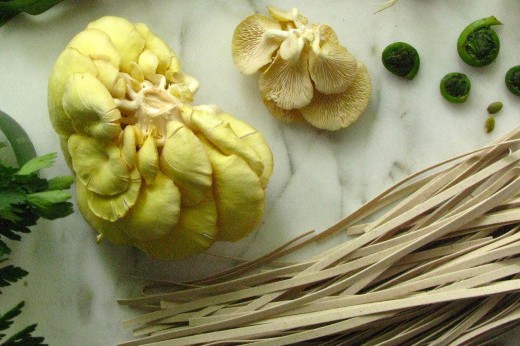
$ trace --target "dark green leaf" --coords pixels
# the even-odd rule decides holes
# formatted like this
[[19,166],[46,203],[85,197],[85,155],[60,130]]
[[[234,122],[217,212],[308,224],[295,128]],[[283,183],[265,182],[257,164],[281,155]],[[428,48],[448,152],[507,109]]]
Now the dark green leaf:
[[48,154],[34,158],[23,165],[18,171],[15,175],[28,175],[36,172],[42,169],[50,167],[53,165],[57,155],[56,153],[48,153]]
[[29,274],[28,273],[28,272],[19,267],[16,267],[12,265],[8,265],[1,268],[0,269],[0,287],[6,287],[19,280]]
[[11,253],[11,251],[10,249],[4,241],[0,240],[0,258],[3,257],[3,256]]
[[0,1],[0,26],[4,24],[11,19],[20,13],[24,12],[33,15],[41,14],[62,1],[64,0],[11,0],[5,1]]
[[30,205],[34,206],[41,217],[48,219],[54,219],[70,215],[73,211],[71,203],[65,202],[70,199],[71,195],[69,192],[61,190],[54,190],[52,191],[47,191],[39,192],[27,195],[27,201]]
[[11,186],[10,188],[22,193],[31,193],[41,191],[48,189],[48,181],[45,179],[39,178],[37,174],[33,173],[28,175],[14,175],[12,179]]
[[18,14],[20,12],[2,8],[0,10],[0,26],[3,25],[9,20]]
[[25,12],[32,15],[37,15],[42,13],[64,0],[11,0],[9,1],[4,1],[0,2],[0,11],[2,12],[5,10],[10,10],[18,12]]
[[72,214],[74,212],[73,205],[73,204],[69,202],[65,202],[63,203],[58,203],[53,205],[52,208],[43,209],[39,210],[40,216],[45,219],[52,220],[65,217]]
[[0,228],[0,235],[7,238],[11,240],[19,241],[21,240],[21,236],[18,234],[14,232],[12,227],[4,228]]
[[23,301],[19,303],[13,308],[0,316],[0,331],[2,331],[8,329],[9,327],[13,322],[12,320],[16,317],[22,312],[22,308],[23,308],[25,304]]
[[35,323],[31,325],[26,327],[13,335],[2,344],[2,346],[29,346],[44,345],[44,337],[35,337],[31,335],[35,330],[37,326]]
[[11,220],[9,221],[15,222],[20,221],[20,216],[16,214],[14,206],[26,203],[26,197],[22,194],[11,192],[4,192],[0,191],[0,219]]

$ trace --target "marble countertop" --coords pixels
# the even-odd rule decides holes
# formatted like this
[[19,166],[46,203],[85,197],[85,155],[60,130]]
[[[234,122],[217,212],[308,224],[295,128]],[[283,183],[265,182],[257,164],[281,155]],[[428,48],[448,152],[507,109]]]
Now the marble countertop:
[[[247,258],[255,257],[308,230],[321,231],[350,213],[374,196],[402,178],[426,166],[482,146],[519,125],[520,98],[509,93],[503,81],[506,70],[520,63],[520,2],[516,0],[401,0],[394,6],[380,13],[374,13],[381,0],[293,0],[289,1],[161,0],[66,0],[45,14],[35,17],[19,15],[0,29],[0,109],[14,117],[28,132],[39,154],[59,152],[57,165],[44,173],[49,176],[69,174],[47,114],[47,80],[55,60],[70,39],[90,22],[104,15],[122,16],[134,22],[144,22],[177,52],[186,72],[197,78],[201,85],[195,99],[195,104],[215,104],[263,132],[274,153],[275,170],[267,190],[265,215],[261,226],[246,239],[234,244],[218,243],[208,251],[222,255]],[[95,234],[77,212],[69,217],[51,222],[42,220],[20,244],[14,244],[11,261],[31,272],[24,283],[6,289],[0,304],[3,309],[22,298],[27,306],[17,323],[38,322],[37,334],[44,336],[50,345],[110,345],[132,338],[131,331],[122,329],[120,322],[134,313],[117,305],[116,298],[134,295],[142,283],[134,277],[182,280],[206,275],[231,266],[233,261],[204,254],[176,262],[154,261],[135,249],[95,243]],[[296,7],[312,22],[328,24],[337,32],[340,42],[366,64],[372,77],[373,95],[367,110],[353,126],[336,132],[321,131],[304,124],[288,125],[279,122],[269,115],[259,96],[256,76],[242,76],[233,65],[230,48],[234,28],[244,18],[256,12],[265,13],[267,4],[285,9]],[[504,25],[495,28],[501,39],[501,52],[496,62],[485,68],[471,68],[463,63],[456,53],[456,40],[462,29],[470,22],[494,14]],[[421,70],[411,82],[392,75],[381,65],[380,56],[385,46],[394,41],[405,41],[416,47],[421,57]],[[470,98],[463,104],[449,104],[439,94],[439,81],[447,72],[464,72],[473,80]],[[484,129],[488,103],[502,100],[504,108],[496,117],[496,129],[488,135]],[[324,243],[298,255],[306,256],[328,245]],[[331,241],[344,241],[343,235]]]

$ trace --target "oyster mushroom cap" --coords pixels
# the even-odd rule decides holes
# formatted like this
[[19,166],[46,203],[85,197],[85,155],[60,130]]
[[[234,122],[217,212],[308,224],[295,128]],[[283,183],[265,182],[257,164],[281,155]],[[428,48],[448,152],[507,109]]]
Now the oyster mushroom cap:
[[308,64],[309,54],[307,50],[304,50],[295,64],[285,60],[278,54],[273,62],[265,72],[259,77],[259,86],[263,99],[274,102],[277,107],[284,109],[295,109],[303,107],[309,104],[313,97],[313,87],[308,69]]
[[159,172],[159,156],[156,144],[156,139],[152,136],[148,136],[141,147],[137,153],[137,166],[139,171],[141,175],[144,179],[147,184],[152,184],[155,180]]
[[264,167],[263,163],[257,152],[238,137],[232,129],[229,122],[225,121],[216,114],[218,113],[211,110],[196,107],[192,108],[185,107],[182,113],[184,119],[187,119],[189,124],[198,132],[202,133],[213,145],[226,155],[236,154],[244,159],[255,173],[259,176],[262,174]]
[[138,32],[133,24],[124,18],[111,16],[105,16],[88,24],[87,29],[95,29],[101,31],[107,35],[120,56],[120,65],[113,65],[119,67],[122,72],[130,72],[130,63],[136,61],[139,55],[145,46],[145,38]]
[[156,240],[148,241],[140,241],[133,243],[139,248],[156,258],[166,260],[181,259],[203,251],[210,247],[216,241],[217,227],[216,223],[217,217],[217,212],[214,201],[211,198],[200,202],[199,204],[190,206],[183,206],[180,212],[180,217],[179,221],[167,235]]
[[235,134],[257,152],[263,164],[263,169],[262,173],[259,177],[263,188],[267,186],[269,180],[273,172],[273,154],[264,137],[260,132],[244,122],[235,118],[229,114],[225,113],[219,113],[218,116],[225,121],[227,121],[230,125]]
[[252,171],[247,162],[237,155],[226,155],[222,153],[202,136],[201,141],[204,145],[208,153],[213,170],[213,185],[214,197],[218,214],[217,225],[219,231],[217,235],[217,240],[230,241],[236,241],[244,237],[257,227],[262,217],[264,209],[264,191],[259,177]]
[[281,30],[281,25],[275,20],[259,14],[255,14],[244,19],[235,29],[232,40],[232,57],[235,65],[239,71],[247,75],[253,74],[266,65],[272,62],[273,53],[278,49],[281,43],[280,39],[266,35],[269,30]]
[[97,68],[91,59],[83,55],[75,49],[70,48],[66,48],[59,56],[55,62],[55,66],[49,78],[48,87],[48,104],[50,119],[55,130],[62,136],[67,136],[75,132],[69,117],[63,109],[62,101],[64,91],[68,80],[74,73],[97,75]]
[[173,227],[178,223],[180,215],[180,206],[181,196],[179,190],[170,179],[163,174],[159,172],[156,177],[153,183],[148,185],[142,189],[138,199],[135,204],[124,218],[118,221],[126,234],[132,239],[136,239],[142,241],[155,240],[163,237],[172,231]]
[[173,180],[181,192],[183,206],[199,204],[208,194],[211,194],[212,176],[212,168],[207,154],[202,144],[194,133],[182,123],[178,121],[170,121],[167,126],[167,136],[160,155],[159,164],[162,171]]
[[127,189],[115,195],[104,195],[93,192],[87,188],[86,196],[88,201],[87,205],[94,215],[102,219],[112,222],[116,221],[124,217],[135,204],[140,196],[140,190],[142,183],[141,178],[137,169],[133,169],[130,173],[130,180]]
[[276,119],[288,123],[294,123],[306,121],[301,113],[298,109],[285,109],[278,107],[274,101],[268,100],[261,98],[264,104],[272,116],[273,115]]
[[149,79],[147,80],[153,79],[156,73],[159,63],[159,59],[151,50],[145,49],[140,55],[138,60],[138,64],[141,69],[144,78]]
[[100,81],[107,89],[114,98],[124,98],[126,91],[126,80],[120,76],[119,69],[113,66],[110,62],[103,60],[95,60],[93,62],[97,69],[97,74],[96,76]]
[[88,190],[84,184],[80,181],[76,181],[75,186],[77,206],[83,217],[91,227],[92,227],[99,233],[98,240],[102,238],[119,245],[127,245],[132,243],[131,239],[126,234],[119,226],[117,222],[108,221],[99,217],[94,214],[88,205]]
[[115,67],[119,68],[121,63],[121,56],[108,35],[103,31],[92,28],[91,29],[87,29],[79,33],[69,42],[68,47],[75,49],[81,54],[94,60],[103,60],[108,61]]
[[120,156],[120,151],[118,147],[112,144],[106,145],[92,138],[74,134],[68,138],[68,150],[71,156],[73,169],[78,179],[85,185],[87,189],[101,195],[115,195],[127,190],[130,180],[130,174],[124,162]]
[[311,104],[300,109],[304,119],[317,128],[334,131],[348,126],[358,119],[367,106],[371,95],[371,81],[366,66],[359,61],[355,80],[350,85],[346,92],[339,94],[324,95],[317,92]]
[[292,22],[293,23],[296,21],[306,25],[308,21],[306,17],[302,16],[296,8],[292,8],[291,10],[282,10],[272,6],[267,6],[268,11],[271,17],[279,22],[284,23]]
[[168,70],[173,73],[180,72],[180,63],[177,57],[174,53],[162,39],[151,32],[147,26],[143,23],[135,24],[135,29],[144,37],[145,41],[145,47],[150,51],[157,57],[158,61],[157,69],[157,73],[161,74],[165,74]]
[[121,114],[113,98],[106,88],[94,75],[88,74],[75,74],[70,77],[65,87],[62,102],[63,109],[71,121],[73,127],[77,133],[87,135],[105,141],[110,140],[118,136],[121,130],[119,123],[115,122],[121,118]]
[[329,26],[325,24],[320,24],[315,23],[311,24],[312,31],[313,30],[318,33],[320,42],[320,46],[327,42],[330,43],[334,43],[339,44],[339,40],[335,31]]
[[309,60],[309,72],[315,86],[316,90],[323,94],[335,94],[345,92],[350,84],[355,79],[357,68],[357,62],[353,55],[345,48],[335,43],[327,42],[311,52]]

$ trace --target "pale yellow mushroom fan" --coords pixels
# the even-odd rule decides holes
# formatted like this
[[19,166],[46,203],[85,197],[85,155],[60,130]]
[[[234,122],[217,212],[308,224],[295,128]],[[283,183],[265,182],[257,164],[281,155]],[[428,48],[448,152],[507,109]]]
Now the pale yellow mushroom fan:
[[180,63],[173,51],[143,24],[133,24],[123,18],[104,17],[91,23],[72,39],[55,63],[48,85],[48,103],[51,122],[60,139],[65,157],[76,178],[77,204],[86,221],[99,232],[98,240],[106,239],[114,243],[134,245],[156,258],[165,259],[183,258],[205,250],[217,240],[235,241],[244,237],[259,225],[264,209],[264,192],[272,172],[273,162],[271,151],[262,134],[247,124],[213,106],[191,106],[199,82],[181,71]]
[[345,47],[341,46],[333,29],[323,24],[309,24],[307,19],[296,9],[284,11],[268,6],[270,17],[259,14],[250,15],[236,27],[232,41],[232,54],[234,63],[241,73],[250,75],[260,71],[259,86],[263,102],[274,117],[285,122],[306,121],[317,128],[334,131],[348,126],[358,119],[367,106],[371,95],[371,81],[366,66],[352,55]]

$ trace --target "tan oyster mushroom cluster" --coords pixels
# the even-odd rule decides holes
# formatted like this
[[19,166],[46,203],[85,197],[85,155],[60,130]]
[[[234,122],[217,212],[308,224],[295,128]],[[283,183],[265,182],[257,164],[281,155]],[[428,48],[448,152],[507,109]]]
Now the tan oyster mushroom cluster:
[[48,84],[48,103],[51,122],[60,137],[63,151],[76,178],[77,203],[84,217],[99,233],[98,239],[107,239],[117,244],[131,244],[160,259],[182,258],[204,250],[217,240],[235,241],[245,236],[259,224],[264,211],[264,192],[273,169],[272,154],[262,134],[243,122],[213,106],[191,106],[199,82],[182,72],[178,58],[166,44],[143,24],[133,24],[120,17],[101,17],[74,37],[56,61]]
[[250,75],[260,71],[259,86],[263,101],[273,116],[280,120],[287,122],[306,121],[318,128],[332,131],[347,127],[358,119],[367,106],[371,95],[371,81],[366,66],[358,60],[344,47],[339,43],[337,35],[332,28],[323,24],[309,24],[307,19],[296,9],[285,11],[268,6],[270,17],[258,14],[247,17],[236,27],[232,42],[232,54],[234,63],[241,73]]

